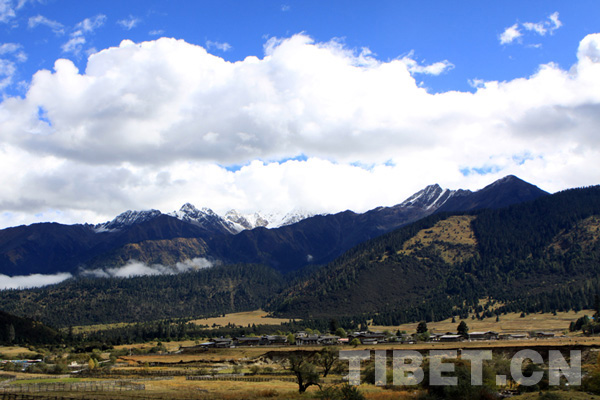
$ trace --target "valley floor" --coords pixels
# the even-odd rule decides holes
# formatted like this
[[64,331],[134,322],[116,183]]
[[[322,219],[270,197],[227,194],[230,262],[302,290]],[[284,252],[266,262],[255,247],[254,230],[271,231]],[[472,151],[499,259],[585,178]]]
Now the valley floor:
[[[239,348],[211,349],[189,354],[175,354],[180,346],[190,346],[193,341],[165,343],[167,350],[164,354],[134,354],[121,356],[110,370],[101,368],[81,374],[59,376],[8,372],[0,374],[0,399],[14,399],[13,395],[20,394],[28,396],[23,398],[58,399],[64,398],[81,399],[285,399],[301,399],[322,398],[318,386],[312,386],[303,394],[298,393],[298,385],[293,375],[282,364],[292,354],[300,355],[320,351],[322,347],[300,346],[267,346]],[[424,354],[431,350],[448,349],[491,349],[495,353],[513,354],[520,349],[528,348],[541,352],[550,349],[557,349],[567,354],[569,349],[581,349],[584,355],[582,365],[587,371],[599,371],[600,337],[564,337],[543,340],[501,341],[446,343],[392,344],[338,347],[345,350],[387,350],[390,356],[392,350],[415,350]],[[358,388],[365,398],[373,400],[416,399],[421,391],[410,388],[389,386],[383,387],[370,384],[361,384]],[[600,399],[600,397],[563,387],[551,392],[552,399]],[[343,368],[321,380],[323,387],[343,385],[345,372]],[[147,343],[135,346],[119,346],[118,350],[151,348],[158,343]],[[25,348],[0,348],[2,354],[18,354]],[[516,399],[537,399],[541,396],[537,393],[512,397]]]

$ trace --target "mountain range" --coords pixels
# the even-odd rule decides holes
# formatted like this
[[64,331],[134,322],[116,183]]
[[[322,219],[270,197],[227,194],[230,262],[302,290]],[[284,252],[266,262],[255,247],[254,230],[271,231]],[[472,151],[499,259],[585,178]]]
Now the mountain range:
[[443,189],[438,185],[431,185],[416,193],[400,204],[390,207],[379,207],[364,213],[346,211],[334,214],[310,216],[306,213],[293,213],[282,216],[271,215],[266,218],[256,214],[249,217],[230,210],[223,218],[207,208],[198,209],[187,202],[178,212],[164,214],[157,210],[124,212],[111,221],[96,225],[85,224],[67,225],[55,223],[41,223],[0,230],[0,273],[8,276],[65,272],[77,274],[83,271],[122,267],[132,261],[173,267],[176,263],[203,257],[213,263],[252,263],[268,265],[283,273],[293,272],[309,265],[321,265],[329,262],[358,244],[416,221],[434,213],[452,211],[470,211],[485,208],[499,208],[536,199],[549,193],[514,176],[507,176],[477,191]]
[[[468,211],[438,212],[445,192],[434,185],[407,200],[400,210],[414,208],[429,215],[361,242],[329,262],[294,270],[255,264],[225,264],[173,275],[143,276],[127,279],[79,277],[36,289],[0,291],[0,309],[22,317],[31,317],[54,326],[62,326],[122,322],[143,322],[176,318],[193,318],[262,308],[282,318],[297,319],[320,329],[335,318],[341,326],[354,328],[368,320],[377,325],[395,325],[411,321],[433,321],[455,316],[473,316],[501,318],[504,312],[545,312],[578,310],[593,307],[600,291],[600,186],[572,189],[499,208],[480,208],[472,202]],[[364,214],[344,213],[312,217],[295,224],[275,229],[258,228],[221,236],[227,238],[278,232],[279,243],[263,243],[260,239],[273,240],[272,236],[247,236],[248,248],[262,250],[272,260],[282,256],[272,250],[290,245],[289,237],[318,239],[316,227],[320,227],[321,240],[329,240],[328,234],[344,227],[357,238],[362,229],[372,233],[387,230],[389,225],[369,226],[365,222],[378,223],[388,222],[396,215],[392,207],[376,209]],[[120,232],[122,240],[144,234],[146,244],[143,253],[168,254],[176,242],[181,253],[194,251],[202,241],[205,253],[217,254],[219,249],[212,240],[181,234],[199,234],[199,227],[164,214]],[[489,196],[482,196],[478,204],[494,202],[508,192],[521,193],[532,186],[511,177],[486,188]],[[151,238],[180,229],[178,239],[156,240]],[[451,196],[444,204],[455,198],[464,205],[465,197]],[[224,248],[232,248],[232,242],[224,242]],[[330,242],[337,240],[344,237],[343,232]],[[312,226],[315,237],[308,235]]]

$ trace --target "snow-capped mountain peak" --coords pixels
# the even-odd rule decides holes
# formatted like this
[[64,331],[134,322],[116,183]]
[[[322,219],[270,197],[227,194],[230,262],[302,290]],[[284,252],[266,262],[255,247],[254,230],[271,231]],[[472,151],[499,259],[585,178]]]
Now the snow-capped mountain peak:
[[[265,213],[259,212],[244,214],[234,210],[228,211],[224,216],[220,216],[211,209],[206,207],[199,209],[190,203],[185,203],[179,210],[171,212],[166,215],[177,218],[182,221],[194,224],[213,231],[219,231],[223,233],[230,233],[234,234],[259,227],[274,228],[292,224],[313,216],[314,214],[298,209],[286,212],[273,212]],[[116,231],[135,224],[147,221],[162,214],[159,210],[137,211],[128,210],[115,218],[111,221],[93,226],[97,232]]]
[[293,209],[295,210],[284,212],[258,212],[245,214],[241,213],[236,210],[229,210],[224,216],[224,218],[235,226],[240,231],[246,229],[253,229],[258,227],[275,228],[292,224],[315,215],[306,211],[298,209]]
[[457,194],[457,192],[449,189],[443,189],[437,184],[429,185],[411,196],[399,205],[402,207],[417,207],[428,210],[439,208],[450,198]]
[[95,225],[93,229],[97,232],[112,231],[119,230],[125,227],[148,221],[162,214],[159,210],[151,209],[152,210],[136,211],[129,210],[120,214],[112,220],[107,222]]
[[214,229],[231,233],[238,233],[239,231],[226,220],[215,213],[212,209],[205,207],[199,209],[190,203],[186,203],[177,211],[167,214],[185,222],[188,222],[209,229]]

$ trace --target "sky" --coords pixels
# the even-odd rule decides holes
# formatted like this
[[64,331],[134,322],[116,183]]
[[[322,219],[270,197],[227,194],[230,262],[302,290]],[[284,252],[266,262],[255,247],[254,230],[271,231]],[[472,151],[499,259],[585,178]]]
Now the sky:
[[61,0],[0,0],[0,228],[38,222],[101,223],[126,210],[158,209],[169,213],[187,202],[224,214],[227,210],[330,213],[351,209],[357,212],[397,204],[427,185],[437,183],[446,188],[476,190],[511,173],[550,192],[600,183],[600,8],[598,0],[558,1],[315,1]]

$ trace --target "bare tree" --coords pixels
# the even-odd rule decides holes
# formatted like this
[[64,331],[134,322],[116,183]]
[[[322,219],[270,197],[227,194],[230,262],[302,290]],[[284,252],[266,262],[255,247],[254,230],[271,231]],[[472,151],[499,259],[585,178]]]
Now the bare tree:
[[315,385],[319,386],[320,380],[316,367],[312,362],[312,356],[308,356],[296,354],[291,354],[289,357],[289,369],[293,372],[297,379],[300,393],[304,393],[308,387]]

